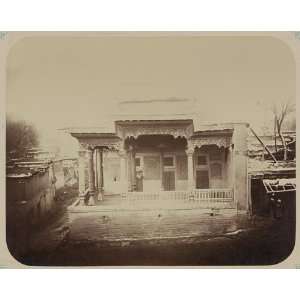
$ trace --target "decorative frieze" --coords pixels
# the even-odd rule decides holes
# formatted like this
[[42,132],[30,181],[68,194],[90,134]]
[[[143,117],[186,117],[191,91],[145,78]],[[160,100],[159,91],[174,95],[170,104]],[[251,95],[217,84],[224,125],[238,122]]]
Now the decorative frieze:
[[200,136],[202,137],[190,139],[189,143],[193,146],[191,147],[197,148],[195,147],[201,148],[202,146],[209,145],[215,145],[220,148],[222,147],[227,148],[231,146],[231,137],[227,136]]
[[117,135],[121,138],[125,139],[130,137],[137,138],[142,135],[171,135],[175,138],[182,137],[189,138],[193,133],[193,126],[190,124],[155,124],[152,123],[148,124],[125,125],[117,125]]
[[79,143],[82,148],[86,150],[89,149],[93,149],[97,147],[105,148],[112,151],[118,151],[123,145],[123,141],[122,141],[118,138],[114,137],[110,138],[104,137],[100,137],[98,138],[81,138],[79,139]]

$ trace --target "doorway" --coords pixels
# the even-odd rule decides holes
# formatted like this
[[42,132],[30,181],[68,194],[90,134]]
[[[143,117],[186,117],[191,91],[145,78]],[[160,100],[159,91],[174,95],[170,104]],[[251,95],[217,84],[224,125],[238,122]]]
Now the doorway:
[[141,192],[143,191],[143,177],[142,173],[138,172],[136,178],[136,191]]
[[209,187],[209,175],[208,170],[197,170],[196,173],[196,189],[208,189]]
[[173,171],[164,171],[163,174],[163,187],[165,191],[174,191],[175,189],[175,171],[171,170]]

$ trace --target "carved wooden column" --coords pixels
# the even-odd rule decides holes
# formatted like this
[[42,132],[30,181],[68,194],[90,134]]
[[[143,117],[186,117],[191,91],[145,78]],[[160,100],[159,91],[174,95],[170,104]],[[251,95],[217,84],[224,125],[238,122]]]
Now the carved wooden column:
[[132,191],[132,165],[131,167],[132,163],[132,150],[130,147],[127,153],[127,188],[129,192]]
[[95,185],[95,190],[98,191],[98,169],[99,171],[98,162],[98,158],[97,151],[98,153],[98,148],[95,148],[93,152],[93,159],[94,173],[95,177],[94,175]]
[[98,195],[98,199],[99,201],[103,200],[103,150],[104,149],[100,148],[96,150],[97,162],[97,173],[98,177],[97,177]]
[[127,164],[128,170],[128,191],[134,191],[135,189],[136,184],[135,159],[134,147],[131,145],[129,146],[128,157],[128,166]]
[[160,171],[161,185],[160,190],[163,191],[164,191],[164,184],[163,179],[164,167],[163,154],[163,150],[164,149],[160,148]]
[[85,198],[84,194],[85,190],[85,162],[86,152],[84,149],[80,149],[78,152],[78,175],[79,193],[80,203],[81,205],[85,205]]
[[132,191],[136,191],[136,166],[135,162],[136,164],[135,159],[135,151],[133,148],[132,155],[132,167],[131,165],[132,169]]
[[101,148],[99,152],[100,152],[100,179],[99,177],[100,185],[103,192],[104,189],[104,178],[103,163],[103,148]]
[[164,164],[163,160],[164,152],[165,145],[164,144],[160,144],[156,147],[158,147],[160,155],[160,173],[161,185],[160,190],[163,191],[164,191],[163,176],[164,168]]
[[126,192],[127,188],[127,184],[126,167],[126,158],[127,154],[125,150],[123,149],[122,148],[119,152],[120,160],[120,182],[121,190],[122,192]]
[[231,188],[233,187],[234,181],[234,156],[233,145],[231,145],[231,146],[227,148],[227,152],[228,150],[226,165],[227,163],[227,186]]
[[88,165],[89,183],[89,196],[88,205],[95,205],[95,178],[93,162],[93,154],[94,150],[92,149],[88,149],[87,153],[88,157]]
[[188,144],[188,150],[187,148],[186,152],[188,159],[188,188],[189,190],[193,190],[195,185],[194,184],[195,180],[194,179],[194,170],[193,161],[194,147],[192,145]]

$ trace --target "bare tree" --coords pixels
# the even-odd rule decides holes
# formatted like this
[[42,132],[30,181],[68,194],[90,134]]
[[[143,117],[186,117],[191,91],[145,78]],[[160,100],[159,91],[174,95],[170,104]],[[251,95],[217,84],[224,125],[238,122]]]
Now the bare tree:
[[8,117],[6,121],[6,150],[8,154],[11,151],[15,151],[18,156],[23,156],[28,148],[38,146],[38,134],[34,126],[31,124],[22,120],[15,120],[9,117]]
[[295,107],[294,103],[290,101],[285,101],[287,102],[282,102],[278,104],[274,104],[272,108],[272,110],[274,117],[274,133],[275,149],[277,153],[277,133],[282,143],[282,144],[284,156],[283,157],[284,160],[287,160],[287,148],[285,139],[282,133],[283,124],[286,119],[286,118],[290,113],[294,111]]

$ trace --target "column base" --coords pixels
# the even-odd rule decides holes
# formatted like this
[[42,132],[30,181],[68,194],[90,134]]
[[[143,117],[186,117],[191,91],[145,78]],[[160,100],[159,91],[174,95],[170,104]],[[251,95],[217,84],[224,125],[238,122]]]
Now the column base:
[[89,206],[93,206],[96,205],[95,196],[94,194],[90,194],[89,196],[88,203]]
[[85,200],[85,195],[79,195],[80,202],[79,202],[81,206],[82,206],[86,205]]
[[99,201],[103,201],[103,191],[99,191],[97,196],[97,200]]
[[189,201],[194,201],[195,200],[195,196],[193,192],[193,189],[188,189],[189,195]]

